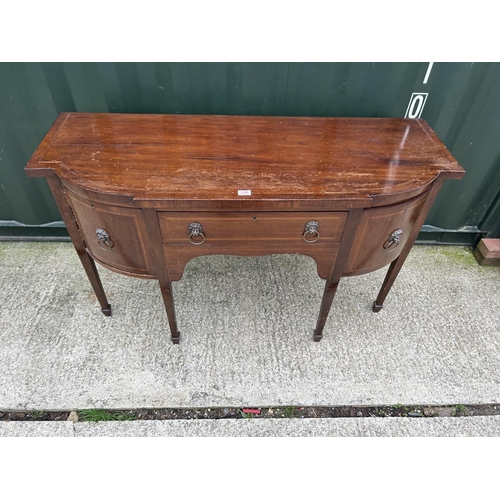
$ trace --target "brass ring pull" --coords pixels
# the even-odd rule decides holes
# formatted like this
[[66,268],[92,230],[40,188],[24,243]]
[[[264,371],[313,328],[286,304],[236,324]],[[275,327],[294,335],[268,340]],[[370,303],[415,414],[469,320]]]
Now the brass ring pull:
[[188,238],[190,242],[195,245],[200,245],[204,243],[206,238],[204,234],[202,224],[195,222],[189,224],[188,229],[189,233]]
[[397,229],[399,230],[395,230],[390,236],[389,239],[385,242],[383,246],[386,251],[391,251],[395,249],[398,245],[403,232],[401,229]]
[[104,250],[109,251],[114,245],[108,232],[103,229],[98,228],[95,230],[96,234],[98,243],[100,247]]
[[315,221],[309,221],[305,226],[304,231],[302,236],[304,241],[308,243],[312,243],[318,240],[319,236],[319,222]]

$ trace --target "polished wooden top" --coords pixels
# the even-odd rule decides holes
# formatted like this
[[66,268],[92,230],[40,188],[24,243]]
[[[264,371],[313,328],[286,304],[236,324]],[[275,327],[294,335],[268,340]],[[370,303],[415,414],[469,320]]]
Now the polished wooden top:
[[[271,200],[275,199],[362,200],[363,205],[370,206],[377,197],[387,198],[402,193],[417,192],[437,178],[462,178],[464,171],[424,120],[392,118],[334,118],[186,115],[63,113],[58,118],[32,157],[26,168],[27,174],[33,176],[50,175],[51,171],[67,182],[81,188],[99,192],[129,196],[141,200],[169,199],[174,200]],[[238,190],[251,190],[251,196],[239,196]]]

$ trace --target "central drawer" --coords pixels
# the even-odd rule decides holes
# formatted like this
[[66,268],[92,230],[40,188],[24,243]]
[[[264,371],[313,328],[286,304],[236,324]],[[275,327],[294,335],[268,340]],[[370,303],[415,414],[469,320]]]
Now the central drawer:
[[303,244],[309,246],[324,243],[339,243],[347,217],[347,212],[197,212],[158,212],[163,244],[180,244],[184,243],[196,245],[218,243],[243,242],[247,241],[276,243],[283,242]]
[[319,276],[325,280],[329,277],[333,267],[347,217],[347,212],[158,212],[158,216],[164,249],[164,253],[170,279],[174,281],[181,279],[185,265],[191,259],[202,255],[225,254],[245,256],[259,256],[282,253],[308,255],[316,261]]

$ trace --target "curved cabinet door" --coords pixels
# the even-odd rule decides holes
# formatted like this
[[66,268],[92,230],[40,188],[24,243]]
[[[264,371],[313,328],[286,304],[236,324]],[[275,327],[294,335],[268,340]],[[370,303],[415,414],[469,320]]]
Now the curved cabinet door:
[[66,188],[66,196],[67,196],[89,253],[100,263],[124,274],[143,277],[156,277],[149,259],[145,243],[147,237],[140,209],[109,205],[85,199]]
[[358,275],[374,271],[385,266],[395,260],[400,254],[406,243],[427,196],[427,192],[405,202],[383,207],[365,209],[362,215],[343,276],[349,276]]

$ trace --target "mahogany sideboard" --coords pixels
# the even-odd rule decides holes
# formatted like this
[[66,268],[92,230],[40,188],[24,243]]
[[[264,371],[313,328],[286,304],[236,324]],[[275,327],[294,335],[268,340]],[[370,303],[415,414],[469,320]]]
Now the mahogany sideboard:
[[186,263],[194,257],[211,254],[254,256],[283,253],[304,254],[315,259],[319,276],[327,281],[313,338],[319,342],[340,278],[364,274],[391,264],[372,310],[379,311],[412,246],[444,179],[461,179],[465,172],[425,121],[418,119],[382,118],[339,118],[63,113],[56,120],[26,166],[26,175],[45,177],[105,316],[112,314],[94,262],[128,276],[158,279],[174,344],[180,340],[175,313],[171,282],[181,279]]

